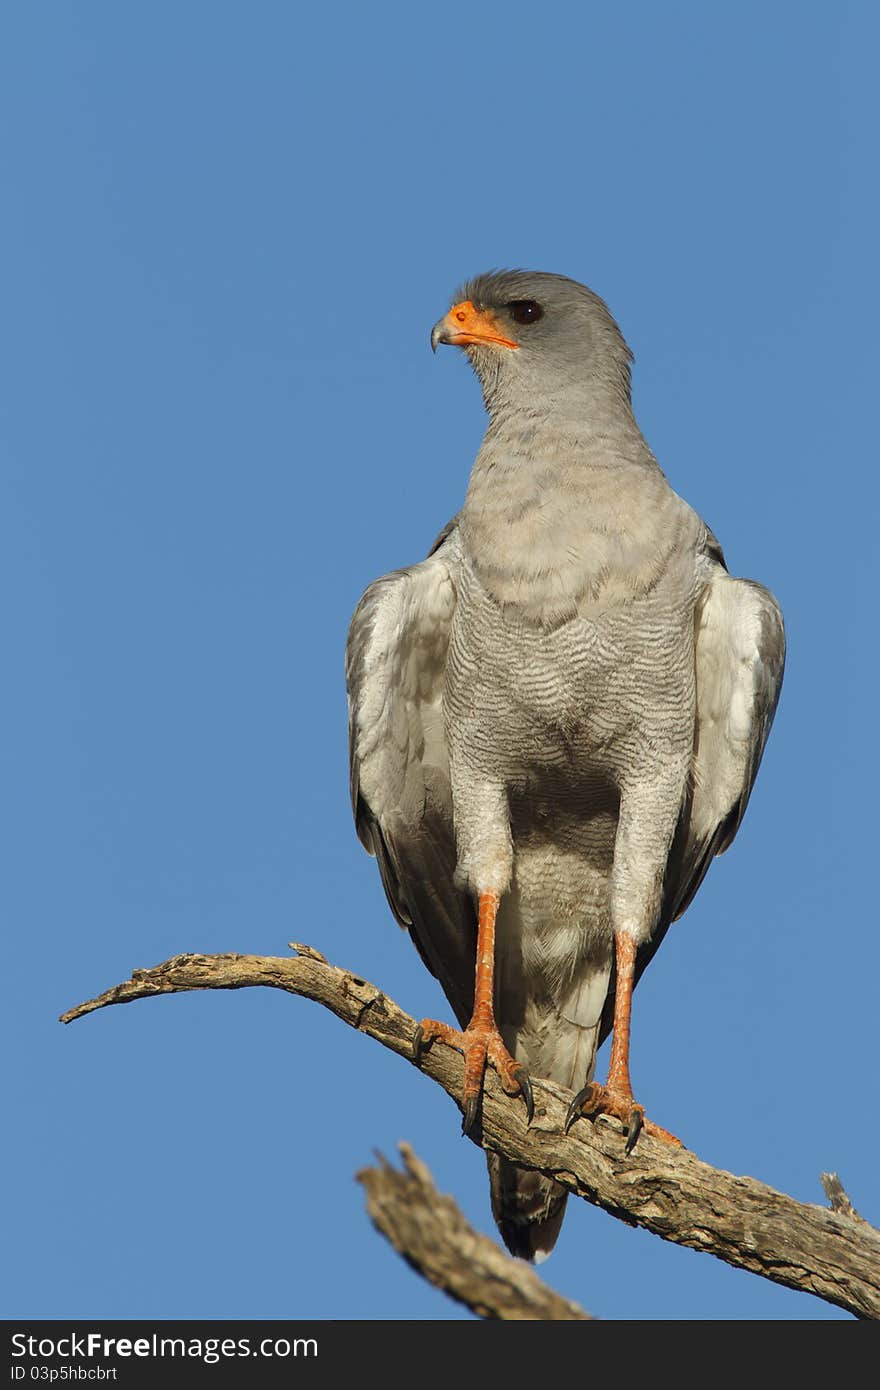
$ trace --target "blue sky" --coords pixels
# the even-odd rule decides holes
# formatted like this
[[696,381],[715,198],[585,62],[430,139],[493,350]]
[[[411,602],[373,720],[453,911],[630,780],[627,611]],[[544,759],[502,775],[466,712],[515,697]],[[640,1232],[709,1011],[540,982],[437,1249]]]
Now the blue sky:
[[[453,351],[431,356],[427,335],[459,280],[494,265],[523,265],[582,278],[608,300],[635,352],[636,415],[671,481],[720,535],[731,569],[771,585],[787,614],[790,659],[777,723],[743,830],[661,950],[635,997],[633,1073],[640,1100],[704,1159],[821,1203],[820,1170],[836,1167],[863,1214],[880,1220],[874,1069],[878,949],[875,900],[876,720],[876,350],[875,7],[866,4],[444,5],[428,17],[411,7],[105,3],[6,7],[0,25],[3,330],[0,340],[0,466],[4,632],[4,1034],[10,1125],[3,1155],[9,1276],[4,1316],[457,1318],[465,1314],[415,1277],[370,1228],[353,1172],[405,1137],[482,1230],[492,1230],[482,1154],[459,1137],[458,1111],[413,1070],[312,1006],[265,990],[157,999],[59,1027],[60,1010],[179,950],[281,953],[298,938],[378,983],[414,1015],[449,1015],[438,987],[388,913],[376,871],[353,835],[347,796],[343,646],[359,592],[379,573],[418,559],[460,502],[484,423],[478,388]],[[837,1312],[576,1206],[545,1276],[560,1290],[606,1318],[825,1318]]]

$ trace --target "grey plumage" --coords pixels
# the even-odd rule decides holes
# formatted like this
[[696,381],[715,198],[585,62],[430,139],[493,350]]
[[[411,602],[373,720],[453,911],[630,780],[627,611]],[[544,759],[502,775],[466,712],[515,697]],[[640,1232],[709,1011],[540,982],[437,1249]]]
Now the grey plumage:
[[[508,1049],[536,1075],[578,1090],[592,1075],[597,1048],[610,1027],[614,996],[614,934],[629,934],[637,943],[637,978],[672,922],[688,906],[714,856],[728,848],[742,819],[773,718],[784,668],[784,634],[778,605],[761,585],[729,578],[718,542],[697,515],[672,491],[637,427],[630,403],[630,352],[606,306],[589,289],[558,276],[500,271],[471,281],[456,296],[490,315],[504,345],[466,342],[491,417],[462,509],[425,561],[377,580],[365,593],[352,620],[347,649],[352,795],[359,837],[378,862],[389,903],[438,979],[463,1027],[474,1003],[475,895],[490,889],[502,896],[497,928],[495,994],[498,1025]],[[490,1155],[493,1210],[505,1240],[514,1253],[532,1257],[552,1248],[565,1206],[559,1186]],[[519,326],[510,305],[540,304],[537,321]]]

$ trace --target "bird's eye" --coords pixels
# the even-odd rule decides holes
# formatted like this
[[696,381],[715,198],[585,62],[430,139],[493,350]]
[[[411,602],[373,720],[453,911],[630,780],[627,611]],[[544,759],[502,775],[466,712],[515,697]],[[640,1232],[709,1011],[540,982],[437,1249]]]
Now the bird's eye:
[[510,302],[507,306],[511,316],[516,323],[524,325],[535,323],[543,317],[544,311],[540,304],[531,300],[518,300]]

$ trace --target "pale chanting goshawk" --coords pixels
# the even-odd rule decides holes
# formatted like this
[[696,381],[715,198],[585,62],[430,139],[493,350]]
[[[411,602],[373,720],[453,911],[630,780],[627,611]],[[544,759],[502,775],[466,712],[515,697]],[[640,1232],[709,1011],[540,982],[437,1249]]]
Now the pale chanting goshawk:
[[[475,1123],[487,1059],[510,1095],[521,1095],[532,1117],[530,1074],[576,1090],[567,1121],[604,1111],[625,1121],[629,1153],[641,1131],[679,1143],[647,1118],[634,1098],[628,1069],[632,989],[669,927],[691,902],[714,856],[729,847],[743,817],[772,721],[784,671],[784,629],[778,604],[761,584],[729,577],[718,541],[699,516],[672,490],[640,432],[631,408],[630,351],[604,302],[576,281],[550,274],[514,271],[483,274],[461,288],[430,340],[462,346],[479,378],[490,420],[460,513],[443,531],[426,560],[378,579],[365,592],[352,619],[347,648],[352,796],[359,838],[377,860],[390,906],[445,991],[462,1031],[428,1019],[421,1024],[419,1047],[439,1040],[465,1053],[464,1130]],[[549,1252],[561,1227],[566,1191],[553,1181],[489,1153],[493,1212],[508,1248],[527,1259]],[[597,1047],[613,1028],[607,1086],[592,1083]]]

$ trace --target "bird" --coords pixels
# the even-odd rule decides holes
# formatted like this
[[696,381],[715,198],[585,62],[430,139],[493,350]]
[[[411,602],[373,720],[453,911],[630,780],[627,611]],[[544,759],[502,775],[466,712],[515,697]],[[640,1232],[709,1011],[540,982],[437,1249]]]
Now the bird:
[[[390,908],[441,985],[458,1025],[427,1019],[417,1027],[415,1050],[445,1043],[464,1053],[463,1131],[475,1130],[486,1065],[533,1116],[535,1078],[572,1090],[565,1131],[582,1116],[613,1115],[624,1124],[627,1156],[643,1132],[672,1145],[680,1140],[648,1118],[634,1096],[629,1065],[633,989],[674,921],[688,908],[714,857],[729,848],[742,821],[776,710],[785,662],[785,628],[777,600],[763,584],[731,576],[714,532],[670,486],[635,420],[631,388],[632,353],[604,300],[580,282],[548,272],[496,269],[465,282],[431,332],[431,346],[454,345],[467,356],[481,386],[488,422],[460,512],[444,527],[425,559],[370,583],[354,611],[346,646],[351,792],[357,835],[376,860]],[[567,1194],[556,1181],[487,1150],[493,1216],[508,1250],[527,1261],[546,1258],[559,1236]],[[594,1081],[597,1048],[612,1034],[607,1084]]]

